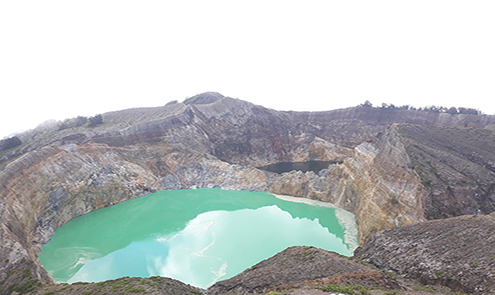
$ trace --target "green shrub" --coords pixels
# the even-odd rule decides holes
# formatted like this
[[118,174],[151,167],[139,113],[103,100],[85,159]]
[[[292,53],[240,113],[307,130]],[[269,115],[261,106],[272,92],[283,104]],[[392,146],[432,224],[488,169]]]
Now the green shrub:
[[89,118],[89,122],[88,126],[91,127],[95,127],[95,126],[103,123],[103,119],[101,114],[99,114]]
[[31,277],[32,275],[31,270],[28,268],[26,268],[23,272],[22,280],[23,279],[24,279],[28,277]]
[[0,150],[7,150],[18,146],[22,144],[22,141],[16,136],[9,138],[0,140]]
[[9,270],[11,271],[7,271],[7,278],[8,278],[12,275],[13,275],[15,271],[13,270]]
[[21,293],[19,294],[24,294],[30,292],[35,291],[35,288],[42,284],[41,283],[37,281],[28,281],[28,282],[22,285],[21,285],[17,282],[10,286],[9,285],[8,291],[10,292],[15,291]]

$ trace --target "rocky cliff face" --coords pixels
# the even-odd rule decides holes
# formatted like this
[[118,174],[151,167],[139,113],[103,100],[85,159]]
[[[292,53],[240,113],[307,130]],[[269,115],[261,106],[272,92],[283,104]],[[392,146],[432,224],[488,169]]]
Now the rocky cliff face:
[[406,277],[419,280],[424,283],[446,285],[456,291],[481,294],[495,294],[495,249],[492,245],[495,241],[495,216],[485,215],[466,215],[459,217],[432,221],[396,228],[378,233],[365,244],[356,250],[355,256],[382,269],[395,272]]
[[[47,242],[55,230],[71,219],[94,210],[159,190],[207,187],[264,191],[330,202],[355,214],[361,243],[379,230],[425,221],[425,216],[436,218],[443,214],[458,215],[470,210],[491,211],[494,205],[493,189],[495,180],[491,167],[495,167],[493,148],[480,148],[486,143],[493,144],[495,120],[489,116],[435,114],[413,111],[385,110],[363,107],[315,113],[279,112],[234,99],[222,98],[210,104],[196,105],[174,104],[156,108],[133,109],[103,114],[103,124],[93,128],[81,127],[50,132],[31,138],[23,138],[23,145],[3,153],[0,164],[0,281],[24,259],[32,264],[33,278],[49,283],[51,279],[37,260],[42,244]],[[434,135],[424,139],[420,128],[440,129],[455,133],[469,126],[477,127],[473,132],[482,132],[483,143],[474,151],[467,144],[456,150],[447,141],[439,144]],[[318,173],[294,171],[280,174],[263,171],[255,167],[280,162],[301,162],[310,160],[332,161],[336,163]],[[431,168],[419,170],[426,163],[437,170]],[[458,205],[459,199],[470,206]]]
[[425,208],[426,216],[431,219],[443,218],[475,213],[479,211],[486,214],[495,211],[495,189],[493,180],[495,176],[495,132],[485,128],[447,128],[438,126],[403,125],[399,129],[406,142],[406,150],[410,157],[413,167],[420,177],[429,197],[426,199]]

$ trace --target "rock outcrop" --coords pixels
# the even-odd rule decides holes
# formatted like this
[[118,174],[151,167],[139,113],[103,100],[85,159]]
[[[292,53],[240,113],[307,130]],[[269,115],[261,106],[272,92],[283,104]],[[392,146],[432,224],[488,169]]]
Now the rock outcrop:
[[399,227],[377,233],[374,237],[355,251],[355,256],[384,270],[392,271],[408,278],[419,280],[423,283],[445,285],[456,291],[481,294],[495,294],[495,250],[493,246],[495,242],[495,217],[488,215],[467,215],[458,217],[431,221],[407,226]]
[[291,247],[274,256],[255,265],[233,278],[218,282],[208,289],[209,294],[231,294],[254,293],[262,294],[278,286],[286,285],[335,275],[345,273],[366,273],[376,271],[376,269],[359,264],[337,254],[312,247]]
[[328,294],[321,291],[331,291],[348,294],[399,294],[451,294],[451,291],[445,288],[430,288],[425,292],[426,288],[417,282],[405,280],[382,271],[366,263],[313,247],[302,247],[291,247],[279,253],[274,256],[255,265],[234,277],[217,283],[207,289],[207,294],[265,294],[269,292],[287,294]]
[[173,279],[162,277],[139,278],[137,277],[124,277],[118,279],[94,283],[88,283],[60,284],[43,286],[31,294],[43,295],[50,294],[77,295],[84,294],[144,294],[159,295],[163,294],[172,295],[203,295],[205,290],[194,287]]
[[491,130],[484,128],[449,128],[437,126],[401,125],[399,131],[406,142],[405,147],[414,168],[420,177],[428,195],[425,205],[425,214],[427,218],[432,219],[451,217],[466,214],[473,214],[478,211],[487,214],[495,211],[495,188],[494,184],[495,172],[495,133]]
[[[405,110],[392,110],[360,107],[324,112],[280,112],[235,99],[215,96],[214,102],[205,104],[172,104],[156,108],[132,109],[102,114],[103,123],[94,127],[83,126],[60,130],[47,127],[40,131],[34,130],[18,136],[24,144],[0,153],[0,282],[24,260],[33,264],[30,268],[34,279],[47,283],[53,281],[38,262],[41,245],[49,240],[54,230],[73,218],[94,210],[159,190],[210,187],[237,190],[264,191],[330,202],[355,214],[360,242],[364,242],[377,231],[425,221],[425,217],[434,218],[464,214],[476,210],[488,212],[495,208],[495,178],[494,165],[495,120],[493,116],[454,115]],[[311,160],[335,163],[317,173],[296,171],[279,174],[264,171],[255,167],[281,162],[302,162]],[[453,148],[458,138],[470,133],[479,134],[480,144],[471,149],[473,139],[466,139],[466,144]],[[443,130],[446,134],[441,141],[435,130]],[[456,134],[450,142],[446,140],[452,133]]]

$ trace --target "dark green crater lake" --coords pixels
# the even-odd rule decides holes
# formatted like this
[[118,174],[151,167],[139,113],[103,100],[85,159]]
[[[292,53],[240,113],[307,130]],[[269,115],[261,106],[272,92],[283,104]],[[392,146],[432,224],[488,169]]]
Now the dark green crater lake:
[[220,280],[232,277],[262,260],[268,258],[290,246],[299,245],[313,246],[350,256],[357,246],[357,229],[353,214],[341,209],[334,208],[329,204],[305,199],[274,195],[264,192],[228,191],[217,189],[194,189],[190,190],[162,191],[107,207],[76,218],[57,230],[49,243],[45,244],[39,257],[42,264],[57,282],[95,282],[127,276],[143,277],[156,276],[170,277],[195,286],[205,288]]
[[312,171],[318,174],[321,170],[326,169],[333,164],[341,164],[343,161],[310,161],[306,162],[281,162],[264,166],[258,167],[256,168],[263,170],[280,174],[294,170],[305,172]]

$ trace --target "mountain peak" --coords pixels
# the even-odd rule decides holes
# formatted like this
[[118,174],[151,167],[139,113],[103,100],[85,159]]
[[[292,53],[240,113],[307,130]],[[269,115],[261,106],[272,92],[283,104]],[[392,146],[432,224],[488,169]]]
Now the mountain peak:
[[187,104],[209,104],[221,99],[225,97],[221,94],[217,92],[203,92],[205,93],[198,94],[189,98],[188,98],[182,103]]

